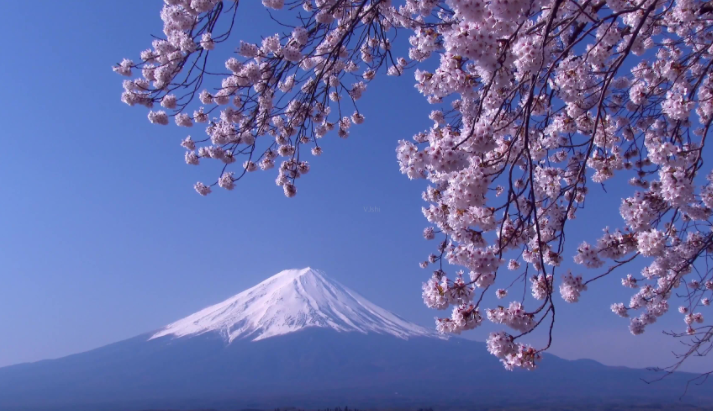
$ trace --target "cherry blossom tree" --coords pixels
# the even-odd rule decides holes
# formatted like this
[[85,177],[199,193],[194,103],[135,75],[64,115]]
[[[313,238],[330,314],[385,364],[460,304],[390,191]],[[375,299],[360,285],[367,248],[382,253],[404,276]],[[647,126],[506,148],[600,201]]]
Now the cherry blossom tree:
[[[713,275],[707,264],[712,254],[713,174],[703,175],[704,149],[713,116],[713,3],[696,0],[261,0],[284,28],[284,33],[266,33],[259,45],[230,38],[240,3],[233,0],[166,0],[160,15],[164,23],[164,38],[156,38],[137,63],[126,58],[113,69],[127,78],[121,100],[131,106],[145,106],[151,123],[191,128],[198,123],[205,124],[206,138],[185,137],[181,143],[189,166],[211,161],[219,165],[216,182],[196,182],[195,191],[206,197],[216,186],[230,190],[251,172],[276,168],[276,183],[289,198],[297,194],[297,180],[311,169],[306,157],[322,155],[320,140],[334,134],[343,138],[366,119],[357,103],[376,75],[414,75],[417,88],[433,106],[431,128],[397,143],[396,156],[403,175],[428,181],[423,212],[430,225],[422,233],[427,240],[437,239],[436,250],[420,267],[436,267],[422,287],[425,305],[452,313],[436,322],[437,331],[457,334],[480,326],[485,318],[508,329],[490,334],[486,348],[508,368],[535,369],[542,351],[551,347],[558,293],[566,303],[575,303],[595,280],[608,276],[636,260],[645,260],[646,268],[622,279],[622,286],[633,289],[631,300],[610,305],[614,314],[629,318],[630,333],[640,335],[672,306],[683,316],[680,332],[671,333],[688,345],[670,371],[674,371],[688,357],[707,354],[713,347],[713,326],[704,319],[713,294]],[[632,189],[620,202],[621,226],[579,246],[575,255],[563,255],[566,223],[583,213],[590,187],[615,178],[628,180]],[[513,281],[528,281],[532,294],[496,308],[481,307],[486,293],[505,299]],[[219,73],[210,69],[209,58],[217,47],[235,51]],[[537,327],[549,328],[547,343],[535,348],[522,341]],[[408,34],[408,55],[395,55],[392,45],[398,32]],[[558,269],[565,258],[573,258],[585,276]],[[219,88],[203,86],[211,77],[221,81]],[[429,60],[439,63],[434,71],[423,69]]]

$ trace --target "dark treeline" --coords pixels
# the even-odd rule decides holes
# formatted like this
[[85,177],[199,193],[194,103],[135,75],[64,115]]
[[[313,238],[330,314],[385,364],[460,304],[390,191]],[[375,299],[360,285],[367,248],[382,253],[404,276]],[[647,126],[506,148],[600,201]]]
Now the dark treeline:
[[[271,411],[360,411],[359,409],[347,407],[342,407],[318,409],[313,409],[291,408],[276,408]],[[418,408],[411,411],[435,411],[431,408]],[[193,410],[186,410],[189,411],[220,411],[216,409],[195,409]],[[242,411],[266,411],[268,410],[252,409],[243,409]],[[146,411],[178,411],[176,410],[161,410],[154,409],[150,410],[143,410]],[[389,409],[384,409],[380,411],[389,411]]]
[[[311,410],[309,411],[360,411],[359,409],[355,408],[350,408],[345,406],[344,408],[338,407],[334,408],[330,408]],[[286,409],[282,409],[278,408],[273,411],[305,411],[307,410],[299,409],[292,409],[294,408]],[[414,411],[435,411],[431,408],[420,408],[416,410]]]
[[[570,405],[546,404],[531,404],[496,406],[438,406],[437,411],[576,411],[584,409],[594,411],[713,411],[713,405],[699,406],[680,402],[682,403],[650,404],[604,404],[582,403]],[[435,408],[415,408],[393,407],[387,407],[361,409],[346,407],[324,408],[297,408],[293,407],[269,409],[239,409],[233,408],[180,410],[184,411],[436,411]],[[142,411],[180,411],[172,409],[148,409]]]
[[[359,409],[347,407],[342,407],[318,409],[313,409],[291,408],[276,408],[272,411],[360,411]],[[194,410],[186,410],[189,411],[220,411],[216,409],[196,409]],[[412,411],[435,411],[431,408],[419,408]],[[253,409],[245,409],[239,411],[265,411],[267,410]],[[161,410],[154,409],[150,410],[142,410],[145,411],[179,411],[177,410]],[[387,408],[381,411],[389,411]]]

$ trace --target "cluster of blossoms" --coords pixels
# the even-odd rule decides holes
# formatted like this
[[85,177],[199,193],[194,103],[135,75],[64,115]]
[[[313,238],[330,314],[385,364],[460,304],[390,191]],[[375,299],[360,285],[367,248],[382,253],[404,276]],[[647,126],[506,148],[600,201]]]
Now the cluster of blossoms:
[[[710,184],[695,185],[694,179],[702,165],[703,142],[713,117],[713,94],[710,88],[713,49],[708,46],[713,34],[701,13],[690,14],[691,9],[705,6],[680,2],[671,8],[651,0],[632,3],[543,1],[527,2],[445,1],[451,12],[438,14],[444,24],[433,30],[415,29],[410,56],[419,61],[438,51],[441,65],[433,72],[416,71],[417,88],[434,104],[450,101],[449,117],[440,110],[429,116],[436,123],[430,130],[398,143],[397,156],[403,173],[412,179],[427,179],[431,184],[422,197],[431,204],[422,210],[430,224],[427,239],[440,232],[445,238],[443,261],[473,270],[472,275],[504,276],[499,271],[505,254],[518,249],[523,263],[538,273],[530,279],[533,299],[543,301],[526,312],[523,301],[486,311],[488,320],[506,325],[521,334],[514,336],[503,332],[490,335],[488,349],[510,368],[521,365],[512,356],[528,348],[514,342],[553,312],[554,272],[563,262],[564,226],[582,208],[589,191],[586,182],[603,183],[619,173],[633,172],[630,182],[635,191],[620,203],[624,226],[612,232],[608,228],[595,244],[580,244],[572,261],[587,269],[600,269],[611,262],[611,269],[587,281],[580,275],[564,274],[558,288],[564,302],[578,302],[588,283],[639,257],[654,259],[639,278],[628,274],[621,284],[637,290],[629,304],[613,303],[612,312],[627,318],[634,309],[643,311],[629,322],[632,334],[640,334],[668,310],[668,301],[700,257],[707,258],[712,248]],[[697,308],[711,303],[704,283],[713,277],[707,272],[695,283],[688,282],[686,301]],[[704,321],[702,314],[685,311],[686,334],[710,333],[710,327],[693,328]],[[637,57],[656,45],[659,51],[652,61]],[[483,273],[480,263],[483,252],[495,258]],[[651,41],[654,34],[666,37],[660,46]],[[521,270],[519,261],[509,262],[508,269]],[[497,289],[496,298],[505,298],[507,289]],[[441,287],[447,295],[449,283],[442,283]],[[628,75],[622,67],[633,66]]]
[[[355,104],[377,74],[400,75],[415,66],[416,89],[436,108],[429,115],[433,127],[397,143],[396,154],[401,172],[411,179],[426,180],[423,213],[430,225],[422,232],[427,241],[439,237],[436,251],[419,264],[423,268],[438,266],[421,290],[425,305],[438,310],[452,309],[450,317],[435,320],[438,331],[457,334],[480,326],[484,317],[515,332],[494,332],[488,339],[488,350],[509,368],[534,369],[542,351],[551,345],[556,290],[567,304],[578,302],[590,283],[637,259],[647,259],[640,274],[629,274],[620,282],[635,293],[629,302],[612,304],[611,311],[628,319],[631,334],[640,334],[668,310],[671,299],[681,300],[685,331],[678,336],[689,339],[695,349],[712,342],[713,327],[705,325],[703,311],[713,297],[713,275],[705,261],[713,255],[713,174],[702,180],[705,143],[713,118],[713,26],[713,7],[699,0],[580,1],[576,0],[305,0],[294,30],[264,38],[261,44],[238,42],[236,55],[224,63],[230,74],[212,91],[197,88],[209,74],[201,69],[210,51],[229,38],[229,31],[216,36],[218,17],[237,13],[237,3],[217,0],[167,0],[161,15],[167,39],[154,41],[153,48],[142,53],[140,64],[124,59],[114,70],[129,77],[138,69],[143,77],[125,81],[124,103],[164,109],[148,112],[151,123],[184,126],[205,123],[207,138],[184,138],[185,161],[193,166],[208,158],[222,163],[218,180],[212,184],[196,183],[195,190],[206,196],[214,185],[230,190],[246,172],[278,168],[276,182],[289,198],[296,194],[296,179],[310,170],[300,147],[308,144],[314,156],[323,153],[317,141],[334,130],[342,139],[366,119]],[[594,185],[625,177],[631,188],[618,205],[623,225],[579,246],[570,258],[565,255],[565,224],[581,213]],[[531,281],[531,296],[496,308],[481,307],[485,294],[504,300],[515,281]],[[520,343],[520,339],[549,321],[549,344],[539,349]],[[394,56],[393,38],[398,31],[410,32],[408,58]],[[560,275],[565,260],[596,274]],[[284,0],[262,0],[269,9],[286,9]],[[419,63],[438,58],[436,69],[427,71]],[[201,104],[190,114],[187,107],[196,95]],[[446,265],[457,266],[452,280],[444,270]],[[227,170],[236,161],[237,171]]]
[[[161,14],[166,38],[153,41],[152,48],[142,52],[139,64],[126,59],[113,68],[117,73],[130,77],[137,71],[142,77],[124,81],[123,101],[130,106],[141,105],[150,109],[148,116],[150,123],[168,125],[171,118],[180,127],[193,127],[197,122],[205,125],[206,136],[198,139],[189,136],[180,143],[186,149],[185,162],[196,166],[203,160],[216,160],[223,171],[213,184],[197,182],[194,189],[201,195],[209,194],[215,185],[230,191],[246,173],[277,168],[279,174],[275,181],[289,198],[296,194],[296,179],[308,172],[309,164],[299,156],[305,156],[301,146],[308,146],[312,155],[318,156],[323,153],[318,141],[332,131],[342,138],[348,138],[352,125],[364,124],[365,116],[357,109],[357,102],[388,56],[389,39],[373,28],[387,23],[381,20],[391,9],[381,2],[326,1],[305,2],[303,9],[317,16],[306,25],[299,25],[290,32],[265,37],[259,45],[240,41],[235,54],[223,63],[230,74],[217,80],[213,89],[200,89],[212,75],[204,69],[211,50],[228,39],[232,25],[219,35],[214,32],[220,29],[219,18],[225,15],[235,16],[240,3],[218,0],[166,0]],[[262,1],[267,8],[281,9],[286,5],[283,0]],[[362,42],[353,39],[354,30],[371,34]],[[201,104],[190,111],[195,96]]]
[[531,370],[536,368],[536,362],[541,358],[539,352],[532,347],[524,344],[515,343],[513,337],[505,332],[500,332],[490,333],[487,342],[487,348],[490,353],[499,358],[504,365],[506,369],[511,370],[515,368],[520,367]]

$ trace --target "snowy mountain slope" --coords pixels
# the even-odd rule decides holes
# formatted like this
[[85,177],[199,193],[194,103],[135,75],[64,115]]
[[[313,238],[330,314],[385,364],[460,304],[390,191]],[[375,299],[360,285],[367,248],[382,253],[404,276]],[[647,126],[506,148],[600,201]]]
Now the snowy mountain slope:
[[169,325],[152,335],[151,339],[167,336],[181,337],[198,335],[210,332],[219,332],[228,343],[243,337],[256,341],[293,332],[310,327],[328,328],[341,332],[350,332],[388,334],[404,339],[412,337],[438,337],[435,333],[420,326],[407,322],[394,314],[375,305],[356,293],[316,270],[308,268],[285,270],[256,285],[222,302],[204,309]]

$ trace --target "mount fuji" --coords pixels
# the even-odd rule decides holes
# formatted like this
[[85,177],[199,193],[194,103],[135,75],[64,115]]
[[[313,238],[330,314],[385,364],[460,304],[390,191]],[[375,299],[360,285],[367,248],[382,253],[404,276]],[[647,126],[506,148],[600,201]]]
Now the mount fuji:
[[[537,404],[550,409],[559,404],[573,404],[577,409],[587,404],[673,404],[684,391],[686,382],[695,375],[675,374],[658,383],[646,384],[640,380],[656,378],[648,371],[606,366],[590,360],[567,361],[547,354],[536,372],[508,372],[486,350],[483,343],[457,338],[447,339],[379,307],[315,269],[307,268],[280,272],[252,288],[152,332],[83,353],[57,359],[0,368],[0,410],[5,411],[89,411],[209,408],[219,409],[270,408],[284,406],[319,407],[350,406],[473,409],[477,407]],[[710,403],[713,398],[713,384],[690,386],[685,398],[688,403]]]
[[285,270],[255,286],[224,301],[171,324],[153,335],[151,339],[167,336],[182,337],[199,335],[210,332],[217,332],[229,343],[237,339],[246,338],[256,341],[313,327],[331,329],[335,331],[384,334],[401,338],[435,336],[433,332],[409,322],[373,304],[355,292],[328,278],[322,273],[309,267],[301,270]]

